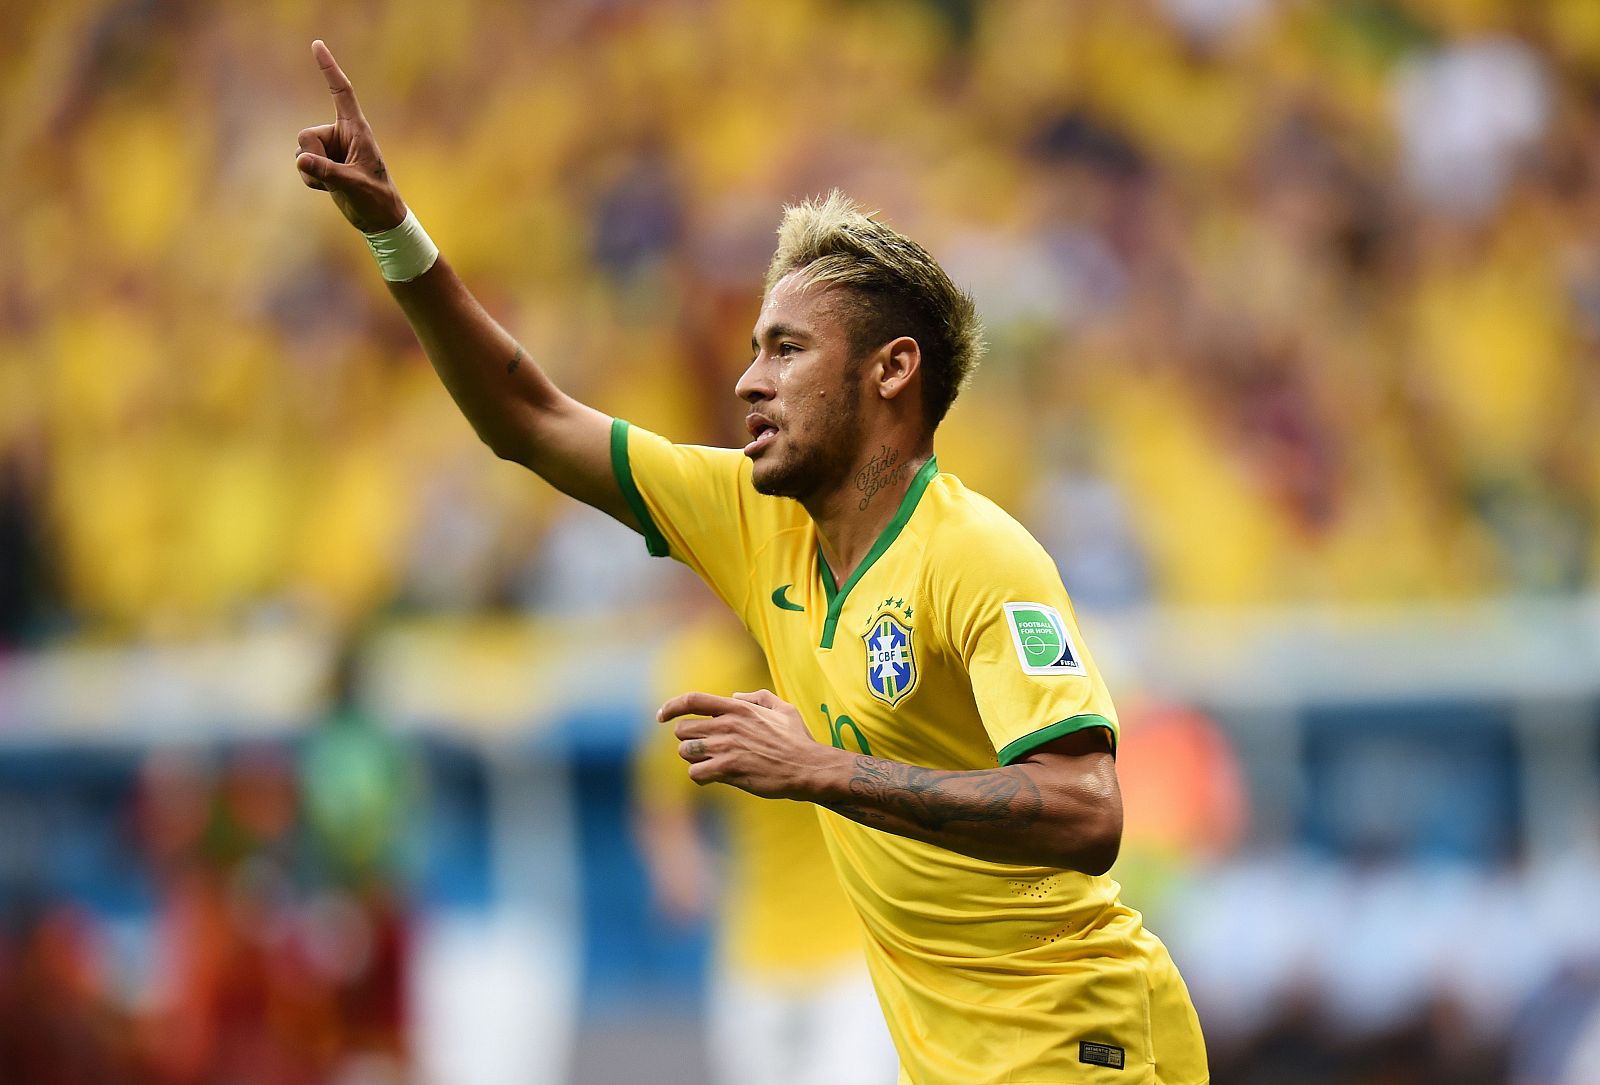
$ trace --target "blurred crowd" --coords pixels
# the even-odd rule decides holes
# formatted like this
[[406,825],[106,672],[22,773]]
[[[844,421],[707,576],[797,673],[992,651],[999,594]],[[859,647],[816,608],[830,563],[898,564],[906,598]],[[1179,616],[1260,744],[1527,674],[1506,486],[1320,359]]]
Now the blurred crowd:
[[[191,636],[287,616],[346,621],[382,608],[465,609],[561,605],[563,555],[590,552],[591,523],[478,445],[432,377],[353,231],[290,167],[295,132],[332,114],[306,43],[324,36],[354,80],[402,192],[468,282],[565,387],[603,409],[686,440],[733,439],[739,413],[732,395],[781,203],[837,185],[926,243],[979,298],[993,350],[943,433],[940,462],[1015,511],[1049,543],[1083,604],[1386,601],[1581,589],[1600,569],[1600,463],[1591,441],[1600,419],[1600,9],[1590,0],[1014,0],[805,0],[773,6],[711,0],[339,5],[19,0],[0,46],[0,231],[11,257],[0,266],[0,638]],[[604,574],[576,605],[611,606]]]
[[0,855],[0,1078],[23,1085],[391,1085],[407,1080],[409,924],[400,843],[412,781],[407,759],[357,715],[328,720],[301,744],[254,743],[223,750],[157,751],[105,764],[86,782],[82,762],[62,761],[31,795],[10,764],[0,789],[0,826],[8,842]]

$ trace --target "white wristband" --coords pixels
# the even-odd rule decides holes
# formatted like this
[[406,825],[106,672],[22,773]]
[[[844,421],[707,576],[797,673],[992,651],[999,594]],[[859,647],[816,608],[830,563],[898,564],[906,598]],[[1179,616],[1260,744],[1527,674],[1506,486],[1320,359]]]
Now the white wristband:
[[387,230],[363,234],[377,261],[383,278],[390,282],[410,282],[429,270],[438,258],[439,250],[421,226],[414,213],[408,208],[405,218],[397,226]]

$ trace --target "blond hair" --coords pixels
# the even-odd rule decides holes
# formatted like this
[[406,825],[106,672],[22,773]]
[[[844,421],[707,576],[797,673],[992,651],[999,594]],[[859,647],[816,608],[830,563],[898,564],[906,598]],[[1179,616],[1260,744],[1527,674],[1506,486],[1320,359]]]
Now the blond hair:
[[983,333],[972,298],[958,287],[922,246],[876,220],[837,189],[822,198],[786,206],[778,234],[778,245],[766,275],[767,292],[787,274],[804,270],[808,282],[829,283],[850,289],[857,303],[852,306],[852,346],[859,355],[903,334],[916,340],[921,351],[924,413],[931,429],[939,425],[984,352]]

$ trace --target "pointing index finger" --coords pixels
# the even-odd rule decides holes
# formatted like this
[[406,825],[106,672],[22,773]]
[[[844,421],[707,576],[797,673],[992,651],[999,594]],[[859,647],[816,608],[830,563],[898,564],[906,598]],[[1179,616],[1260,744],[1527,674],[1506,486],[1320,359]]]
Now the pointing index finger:
[[313,55],[322,71],[335,104],[336,116],[342,120],[356,121],[361,119],[362,114],[351,83],[323,41],[318,39],[312,42]]

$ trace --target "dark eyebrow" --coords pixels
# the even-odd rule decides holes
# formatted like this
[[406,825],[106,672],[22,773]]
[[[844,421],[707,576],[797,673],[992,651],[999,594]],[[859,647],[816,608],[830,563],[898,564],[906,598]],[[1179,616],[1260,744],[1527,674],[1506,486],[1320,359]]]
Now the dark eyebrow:
[[[769,341],[786,338],[807,339],[807,333],[794,326],[781,323],[777,323],[767,327],[764,331],[765,338]],[[751,345],[753,350],[759,350],[759,342],[756,336],[752,334]]]

